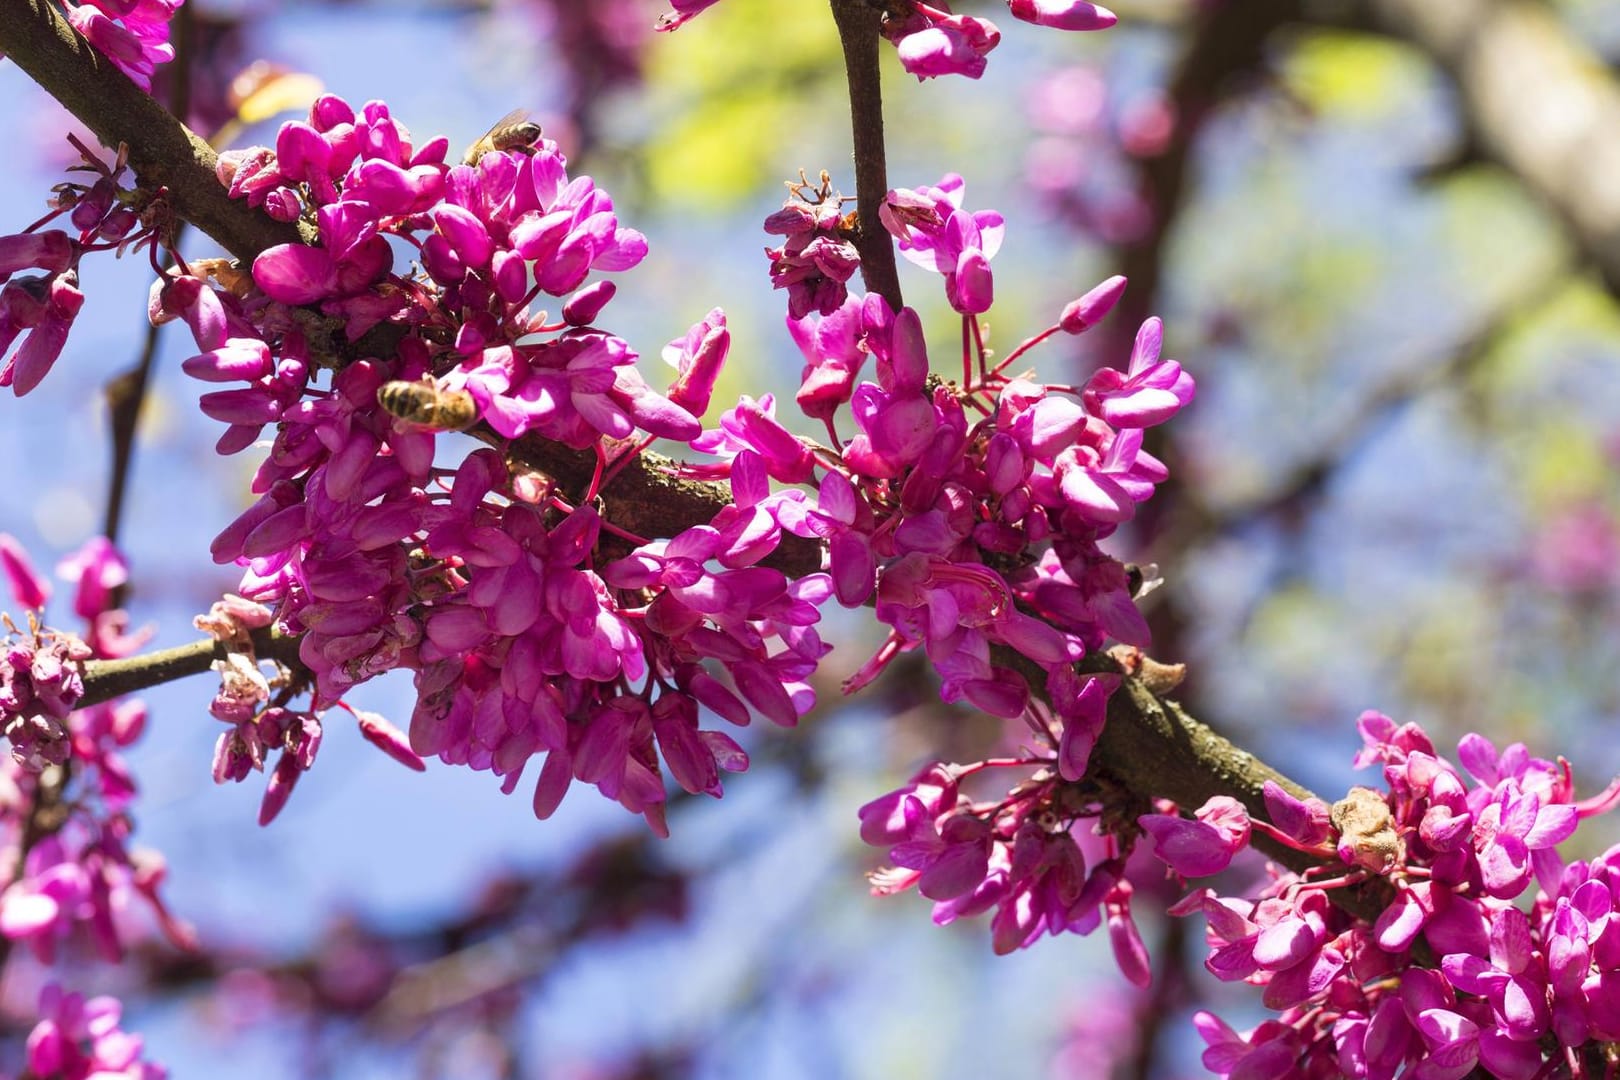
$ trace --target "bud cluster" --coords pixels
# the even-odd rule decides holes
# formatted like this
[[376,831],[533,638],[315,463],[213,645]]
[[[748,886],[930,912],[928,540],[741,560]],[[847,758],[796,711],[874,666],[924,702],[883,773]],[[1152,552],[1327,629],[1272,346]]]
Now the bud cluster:
[[[68,137],[83,159],[72,171],[96,174],[94,182],[65,181],[55,186],[50,212],[23,232],[0,237],[0,360],[0,387],[9,387],[20,398],[38,385],[58,359],[85,298],[79,287],[79,264],[86,253],[146,248],[156,269],[156,242],[169,218],[163,197],[125,187],[126,153],[122,148],[111,164],[102,161],[75,137]],[[66,214],[71,230],[43,227]],[[19,275],[29,268],[41,273]]]

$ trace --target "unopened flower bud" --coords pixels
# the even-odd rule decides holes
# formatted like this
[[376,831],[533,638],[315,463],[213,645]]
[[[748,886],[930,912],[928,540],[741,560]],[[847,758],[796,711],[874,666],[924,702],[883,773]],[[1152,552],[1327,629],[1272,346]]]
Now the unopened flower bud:
[[564,303],[562,313],[564,321],[575,326],[586,326],[591,324],[616,293],[616,284],[607,280],[599,280],[579,290]]
[[1115,275],[1096,286],[1081,297],[1064,307],[1059,324],[1064,333],[1079,334],[1100,322],[1114,307],[1128,283],[1124,276]]

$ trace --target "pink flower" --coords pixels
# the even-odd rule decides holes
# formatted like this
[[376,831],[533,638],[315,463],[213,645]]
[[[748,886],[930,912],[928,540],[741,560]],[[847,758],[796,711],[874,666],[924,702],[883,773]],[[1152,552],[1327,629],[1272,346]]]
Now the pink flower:
[[67,20],[99,50],[143,90],[150,92],[152,76],[157,66],[174,58],[174,48],[168,41],[168,23],[183,0],[141,0],[137,3],[119,3],[114,0],[86,0],[68,7]]
[[49,599],[50,589],[48,580],[37,573],[20,543],[8,533],[0,533],[0,571],[4,572],[14,596],[21,608],[41,610]]
[[1153,837],[1155,853],[1179,874],[1185,877],[1206,877],[1224,870],[1238,852],[1247,846],[1251,826],[1246,810],[1236,799],[1216,795],[1198,809],[1194,821],[1169,814],[1141,815],[1136,821]]
[[947,174],[936,187],[891,191],[879,213],[884,226],[898,239],[900,253],[913,263],[943,275],[948,303],[963,314],[981,314],[993,303],[993,284],[988,262],[999,249],[1005,229],[1002,215],[992,209],[970,213],[960,208],[965,185],[960,174]]
[[1106,8],[1080,0],[1007,0],[1013,17],[1039,25],[1073,31],[1085,31],[1105,29],[1117,23],[1117,16]]
[[1100,368],[1086,385],[1085,400],[1094,413],[1116,427],[1135,428],[1154,426],[1167,420],[1191,402],[1195,393],[1193,380],[1176,362],[1159,360],[1163,323],[1156,317],[1146,321],[1139,330],[1127,373],[1108,367]]
[[41,1018],[27,1039],[27,1068],[33,1076],[77,1080],[164,1080],[168,1073],[162,1066],[139,1060],[145,1048],[142,1037],[120,1030],[121,1004],[113,997],[103,996],[85,1000],[82,995],[63,991],[53,982],[42,989],[38,1009]]
[[[999,44],[1000,33],[990,21],[970,16],[942,14],[938,10],[929,14],[914,12],[907,18],[886,23],[884,33],[895,43],[903,68],[921,80],[956,73],[976,80],[985,72],[987,54]],[[936,8],[948,11],[944,4],[937,4]]]
[[57,574],[66,580],[77,583],[74,604],[75,613],[86,619],[94,619],[110,608],[113,593],[128,581],[128,567],[125,558],[111,542],[102,537],[93,537],[76,552],[60,561],[56,568]]
[[0,237],[0,282],[22,269],[35,268],[54,274],[67,270],[73,263],[76,245],[66,232],[57,228],[43,231],[17,234]]
[[725,362],[730,343],[730,335],[723,310],[715,308],[706,315],[703,321],[693,326],[683,338],[678,338],[666,345],[662,353],[663,359],[678,371],[677,377],[669,392],[669,400],[696,417],[701,417],[707,412],[715,383]]
[[1079,334],[1100,322],[1116,305],[1127,284],[1127,278],[1116,275],[1107,279],[1064,308],[1060,320],[1060,326],[1065,333]]
[[788,330],[804,357],[805,363],[796,400],[802,412],[812,417],[829,421],[840,406],[849,401],[855,380],[870,351],[866,338],[869,331],[891,325],[892,318],[882,297],[875,293],[864,297],[849,295],[836,311],[824,315],[812,314],[801,319],[787,318]]
[[85,298],[77,286],[77,273],[70,269],[47,277],[35,275],[8,280],[0,291],[0,355],[4,355],[22,332],[27,331],[27,337],[0,369],[0,387],[11,386],[17,397],[25,395],[40,383],[58,358]]

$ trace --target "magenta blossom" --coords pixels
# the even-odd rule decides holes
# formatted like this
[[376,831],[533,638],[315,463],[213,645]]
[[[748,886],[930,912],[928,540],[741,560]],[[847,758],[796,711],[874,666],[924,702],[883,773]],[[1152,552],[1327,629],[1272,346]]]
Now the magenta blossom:
[[1065,30],[1084,31],[1105,29],[1117,23],[1117,16],[1106,8],[1081,0],[1008,0],[1009,8],[1014,17],[1035,24]]
[[41,1018],[27,1038],[27,1064],[30,1075],[57,1080],[164,1080],[168,1072],[161,1066],[141,1060],[144,1049],[143,1037],[120,1030],[122,1006],[117,999],[105,995],[87,1000],[79,993],[67,993],[54,983],[46,985],[40,996],[38,1011]]
[[981,314],[993,303],[993,281],[988,262],[999,250],[1004,232],[1004,219],[994,210],[971,212],[960,209],[965,185],[961,175],[947,174],[936,187],[890,191],[879,213],[885,228],[896,238],[901,254],[915,264],[943,275],[948,303],[962,314]]
[[179,0],[79,0],[67,6],[68,22],[143,90],[150,92],[152,77],[157,66],[174,59],[174,47],[168,42],[170,21],[183,2]]
[[1247,811],[1237,800],[1226,796],[1215,796],[1199,808],[1192,820],[1169,814],[1151,814],[1139,816],[1138,823],[1153,837],[1155,853],[1183,877],[1200,877],[1212,875],[1226,868],[1234,856],[1248,844],[1250,827]]

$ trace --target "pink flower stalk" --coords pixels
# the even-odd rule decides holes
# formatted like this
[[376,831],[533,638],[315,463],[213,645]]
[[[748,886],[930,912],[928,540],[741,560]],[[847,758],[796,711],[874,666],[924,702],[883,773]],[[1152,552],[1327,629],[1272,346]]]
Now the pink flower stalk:
[[[945,276],[947,298],[962,316],[962,377],[949,385],[932,374],[921,319],[911,308],[893,312],[880,298],[851,296],[831,311],[805,317],[789,305],[789,326],[806,360],[797,401],[805,414],[825,424],[832,445],[813,454],[747,401],[692,447],[733,457],[732,478],[753,454],[777,480],[817,479],[816,501],[783,501],[772,516],[780,527],[827,541],[829,591],[847,606],[871,603],[891,634],[846,684],[846,692],[866,685],[902,652],[920,648],[942,677],[941,696],[1017,721],[1034,736],[1017,758],[935,770],[862,810],[862,838],[888,848],[894,866],[874,874],[874,891],[887,895],[915,886],[935,903],[936,922],[992,911],[991,932],[997,952],[1023,948],[1047,933],[1088,932],[1106,925],[1122,972],[1137,985],[1150,978],[1146,954],[1133,920],[1121,846],[1112,840],[1089,871],[1069,830],[1107,809],[1080,791],[1116,679],[1075,675],[1074,662],[1109,639],[1145,645],[1148,635],[1125,567],[1097,547],[1165,475],[1164,466],[1142,451],[1140,427],[1161,422],[1192,400],[1192,385],[1178,366],[1159,360],[1157,319],[1144,326],[1128,372],[1104,369],[1082,388],[1055,388],[1001,374],[1016,357],[1061,329],[1078,333],[1102,318],[1118,299],[1124,279],[1111,279],[1075,303],[1062,319],[991,369],[977,318],[994,303],[988,261],[1000,246],[1004,223],[996,211],[963,211],[961,177],[951,174],[937,187],[893,190],[880,216],[908,259]],[[1246,844],[1248,820],[1241,807],[1216,802],[1189,823],[1144,819],[1144,827],[1166,832],[1161,846],[1188,872],[1214,872]],[[1000,803],[976,803],[956,789],[956,777],[993,766],[1036,770]],[[1020,654],[1045,674],[1039,682],[992,660],[998,648]],[[856,383],[867,354],[874,358],[875,382]],[[782,216],[809,220],[809,210],[791,207]]]

